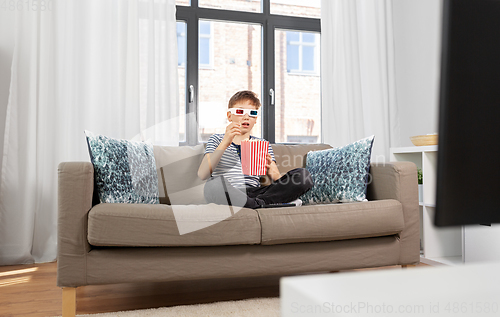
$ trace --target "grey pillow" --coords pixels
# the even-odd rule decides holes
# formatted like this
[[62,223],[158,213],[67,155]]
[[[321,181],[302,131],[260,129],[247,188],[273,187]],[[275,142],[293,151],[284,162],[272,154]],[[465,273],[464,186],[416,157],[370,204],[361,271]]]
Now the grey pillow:
[[366,192],[369,176],[370,159],[374,136],[371,136],[345,146],[317,151],[310,151],[307,155],[306,168],[310,173],[314,182],[313,188],[300,197],[304,204],[312,204],[366,201]]
[[152,144],[110,138],[102,135],[95,135],[88,131],[85,131],[91,161],[94,167],[94,174],[97,192],[101,203],[134,203],[159,204],[158,183],[155,161]]

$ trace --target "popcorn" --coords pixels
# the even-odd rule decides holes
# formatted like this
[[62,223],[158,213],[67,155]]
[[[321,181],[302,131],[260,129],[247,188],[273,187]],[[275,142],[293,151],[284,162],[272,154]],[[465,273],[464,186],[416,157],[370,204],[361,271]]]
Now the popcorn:
[[243,174],[257,176],[262,175],[266,175],[266,169],[267,161],[266,157],[268,152],[269,143],[268,141],[254,140],[241,140],[241,157]]

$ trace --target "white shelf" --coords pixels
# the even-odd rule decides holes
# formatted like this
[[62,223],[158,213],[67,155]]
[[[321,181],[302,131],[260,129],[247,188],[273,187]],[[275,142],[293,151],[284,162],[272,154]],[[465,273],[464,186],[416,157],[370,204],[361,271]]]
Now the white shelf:
[[391,148],[391,153],[397,154],[412,153],[431,152],[437,152],[438,150],[438,146],[436,145],[433,145],[429,146],[413,146],[407,147]]
[[431,146],[417,146],[394,148],[390,148],[390,161],[409,161],[415,163],[417,167],[422,170],[423,178],[423,182],[422,191],[423,201],[419,203],[421,227],[421,243],[422,249],[421,262],[431,265],[458,265],[463,263],[463,236],[461,227],[447,228],[439,228],[434,225],[434,216],[436,203],[435,194],[436,191],[437,171],[438,145]]

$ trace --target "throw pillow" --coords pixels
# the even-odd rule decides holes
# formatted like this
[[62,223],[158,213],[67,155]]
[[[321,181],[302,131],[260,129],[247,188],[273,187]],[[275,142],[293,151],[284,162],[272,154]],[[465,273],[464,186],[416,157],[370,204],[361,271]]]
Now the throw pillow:
[[342,147],[308,152],[306,162],[306,168],[310,173],[314,182],[313,188],[299,198],[305,203],[303,204],[317,204],[326,203],[349,202],[366,201],[366,191],[368,182],[371,153],[374,136],[371,136]]
[[136,203],[159,204],[158,181],[152,144],[132,141],[115,139],[100,135],[95,135],[88,131],[85,131],[91,161],[94,167],[94,173],[96,188],[101,203]]

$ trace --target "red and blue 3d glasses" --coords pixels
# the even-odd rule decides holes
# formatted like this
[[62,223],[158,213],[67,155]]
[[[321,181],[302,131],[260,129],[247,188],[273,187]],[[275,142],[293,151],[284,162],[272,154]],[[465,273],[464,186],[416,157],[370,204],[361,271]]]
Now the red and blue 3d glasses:
[[227,111],[230,111],[232,114],[240,116],[245,116],[243,115],[247,114],[251,117],[257,117],[259,112],[259,110],[251,109],[235,108],[231,108]]

